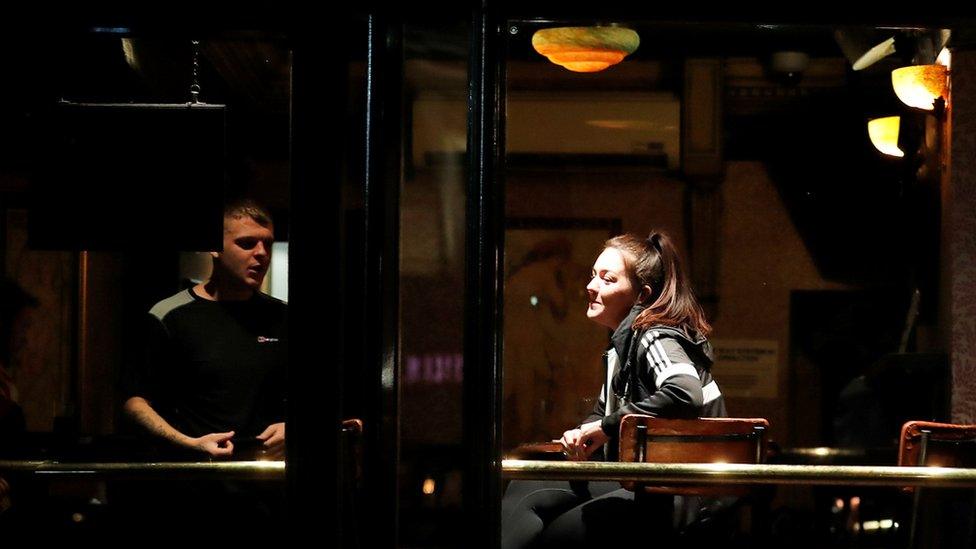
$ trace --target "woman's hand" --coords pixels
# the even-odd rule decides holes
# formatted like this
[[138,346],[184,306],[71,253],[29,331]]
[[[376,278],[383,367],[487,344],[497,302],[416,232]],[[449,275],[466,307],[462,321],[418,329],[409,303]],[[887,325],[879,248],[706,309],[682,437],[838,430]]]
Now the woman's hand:
[[563,448],[563,453],[566,455],[567,459],[575,461],[580,459],[578,456],[579,441],[582,433],[581,429],[572,429],[565,432],[559,441]]
[[609,438],[602,430],[600,421],[595,421],[580,426],[580,428],[566,431],[560,440],[567,458],[574,461],[582,461],[588,459],[596,450],[607,442]]

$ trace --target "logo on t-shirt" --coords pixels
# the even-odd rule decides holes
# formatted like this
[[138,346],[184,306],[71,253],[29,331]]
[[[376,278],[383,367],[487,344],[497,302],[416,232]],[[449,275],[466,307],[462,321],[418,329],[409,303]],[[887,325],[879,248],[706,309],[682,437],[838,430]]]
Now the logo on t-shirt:
[[279,338],[260,336],[257,337],[257,342],[260,343],[275,343],[279,342]]

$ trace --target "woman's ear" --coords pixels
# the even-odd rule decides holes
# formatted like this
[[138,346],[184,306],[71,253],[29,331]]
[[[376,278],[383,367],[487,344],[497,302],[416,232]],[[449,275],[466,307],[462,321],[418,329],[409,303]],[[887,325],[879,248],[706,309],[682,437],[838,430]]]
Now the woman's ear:
[[645,303],[649,299],[652,294],[652,288],[648,285],[644,285],[641,289],[638,298],[638,303]]

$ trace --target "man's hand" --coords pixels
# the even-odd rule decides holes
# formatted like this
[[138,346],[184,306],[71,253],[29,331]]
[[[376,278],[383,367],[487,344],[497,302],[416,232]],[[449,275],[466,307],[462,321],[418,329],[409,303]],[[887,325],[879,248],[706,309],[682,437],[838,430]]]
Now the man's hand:
[[284,459],[285,455],[285,423],[282,422],[269,425],[259,436],[255,437],[263,442],[264,454],[268,459],[279,460]]
[[125,412],[137,423],[147,429],[150,433],[178,446],[203,452],[213,457],[224,457],[233,454],[233,445],[230,440],[235,432],[217,433],[212,433],[196,438],[191,437],[174,428],[154,410],[149,402],[145,398],[138,396],[128,398],[124,405]]
[[233,444],[230,439],[234,436],[234,431],[223,433],[212,433],[196,438],[191,438],[188,445],[189,447],[206,453],[213,457],[224,457],[232,455],[233,451]]
[[609,437],[603,432],[600,421],[595,421],[590,423],[584,424],[579,428],[566,431],[560,440],[567,458],[573,461],[582,461],[587,459],[600,447],[608,441]]

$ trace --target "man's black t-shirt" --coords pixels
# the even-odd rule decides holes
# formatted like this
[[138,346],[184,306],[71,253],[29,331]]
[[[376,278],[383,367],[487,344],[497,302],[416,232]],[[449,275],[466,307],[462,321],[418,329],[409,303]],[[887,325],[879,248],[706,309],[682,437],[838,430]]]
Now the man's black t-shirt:
[[146,346],[146,357],[141,367],[129,369],[123,386],[124,397],[140,396],[147,399],[152,407],[177,430],[192,437],[218,432],[235,431],[235,439],[254,437],[272,423],[285,421],[285,370],[287,359],[287,304],[259,292],[247,301],[212,301],[201,298],[188,289],[158,303],[150,310]]

